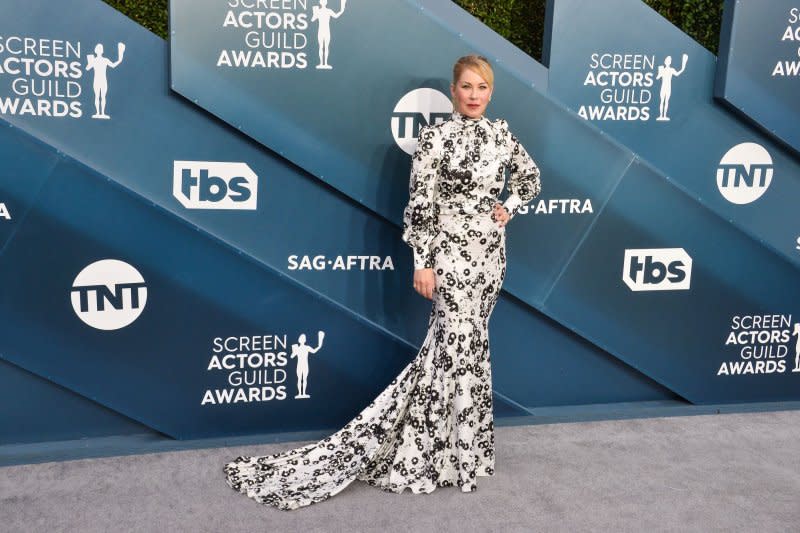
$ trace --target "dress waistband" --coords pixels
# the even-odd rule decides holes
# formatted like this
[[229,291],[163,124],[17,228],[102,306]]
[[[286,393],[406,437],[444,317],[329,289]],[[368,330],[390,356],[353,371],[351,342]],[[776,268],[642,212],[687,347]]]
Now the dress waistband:
[[437,211],[440,216],[462,216],[460,217],[470,216],[474,217],[477,216],[481,216],[490,214],[490,211],[486,211],[470,210],[466,212],[461,208],[447,207],[439,206]]
[[464,213],[453,212],[449,213],[439,213],[436,223],[438,227],[446,226],[453,227],[452,224],[461,224],[466,223],[477,227],[481,227],[498,224],[492,219],[492,213],[486,212]]

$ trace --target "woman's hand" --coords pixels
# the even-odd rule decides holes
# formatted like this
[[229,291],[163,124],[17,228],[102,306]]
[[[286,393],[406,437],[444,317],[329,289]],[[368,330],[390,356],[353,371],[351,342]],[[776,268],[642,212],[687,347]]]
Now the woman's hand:
[[432,295],[435,285],[435,276],[432,268],[417,269],[414,272],[413,284],[416,291],[427,299],[432,299]]
[[506,225],[510,219],[510,215],[507,209],[500,203],[496,203],[494,206],[494,219],[498,222],[500,227],[502,227]]

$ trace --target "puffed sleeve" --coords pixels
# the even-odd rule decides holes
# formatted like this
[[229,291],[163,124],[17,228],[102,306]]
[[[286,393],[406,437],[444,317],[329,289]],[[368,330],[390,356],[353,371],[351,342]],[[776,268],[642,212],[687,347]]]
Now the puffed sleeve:
[[438,148],[436,129],[430,126],[422,126],[419,131],[417,147],[412,157],[412,165],[409,184],[409,201],[404,210],[402,240],[412,247],[413,253],[415,270],[433,267],[433,255],[430,249],[430,245],[435,235],[436,208],[434,200],[437,171],[440,159],[440,152]]
[[502,119],[501,125],[507,137],[508,144],[511,154],[511,159],[509,167],[509,178],[507,187],[509,191],[509,195],[503,204],[512,218],[519,210],[523,206],[538,196],[541,190],[540,171],[537,165],[513,133],[509,132],[507,120]]

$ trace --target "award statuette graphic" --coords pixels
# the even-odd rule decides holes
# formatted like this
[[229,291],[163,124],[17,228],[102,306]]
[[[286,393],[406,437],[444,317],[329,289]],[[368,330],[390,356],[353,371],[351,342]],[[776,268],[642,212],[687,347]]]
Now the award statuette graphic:
[[668,121],[671,119],[667,116],[671,91],[672,78],[680,76],[685,69],[688,58],[688,54],[684,53],[682,56],[682,64],[680,70],[676,70],[671,66],[672,56],[667,56],[664,61],[664,64],[659,66],[656,78],[662,80],[660,92],[660,96],[659,115],[656,120],[659,121]]
[[320,0],[319,6],[312,6],[312,21],[318,21],[318,32],[317,32],[319,51],[319,64],[315,67],[318,69],[333,69],[328,63],[329,48],[331,39],[330,22],[331,18],[339,18],[344,12],[346,5],[346,0],[341,0],[341,6],[339,12],[337,13],[327,7],[328,0]]
[[797,340],[795,346],[795,365],[792,371],[794,373],[800,373],[800,323],[795,323],[794,326],[792,336],[796,336]]
[[106,98],[108,90],[107,68],[115,69],[122,61],[124,56],[125,44],[120,41],[117,46],[118,52],[118,56],[117,61],[113,62],[104,56],[104,48],[102,44],[97,44],[94,49],[95,54],[88,54],[86,70],[89,71],[93,70],[94,74],[93,87],[95,98],[94,102],[95,106],[95,113],[91,117],[95,119],[110,119],[110,116],[106,114]]
[[310,398],[306,391],[308,372],[309,372],[308,361],[309,355],[317,353],[322,346],[325,335],[325,332],[320,330],[318,333],[318,346],[315,348],[306,345],[306,335],[301,333],[298,339],[299,344],[292,344],[292,352],[290,358],[298,358],[296,371],[297,375],[297,385],[298,393],[293,397],[299,399]]

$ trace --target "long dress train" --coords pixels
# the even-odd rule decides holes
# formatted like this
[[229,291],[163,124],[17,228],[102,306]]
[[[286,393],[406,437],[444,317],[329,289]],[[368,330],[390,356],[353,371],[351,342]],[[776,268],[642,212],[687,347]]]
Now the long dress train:
[[357,479],[390,492],[430,493],[439,486],[457,486],[464,492],[477,490],[477,477],[493,475],[495,465],[493,412],[488,323],[506,274],[505,231],[491,216],[491,205],[504,184],[504,168],[510,168],[509,197],[505,204],[512,216],[539,192],[539,169],[507,128],[505,120],[471,119],[454,111],[451,120],[421,129],[412,167],[409,204],[404,213],[403,239],[413,248],[415,268],[434,268],[435,287],[427,334],[417,355],[366,408],[338,431],[319,441],[299,448],[265,456],[241,456],[223,466],[228,486],[261,503],[290,510],[328,499]]

